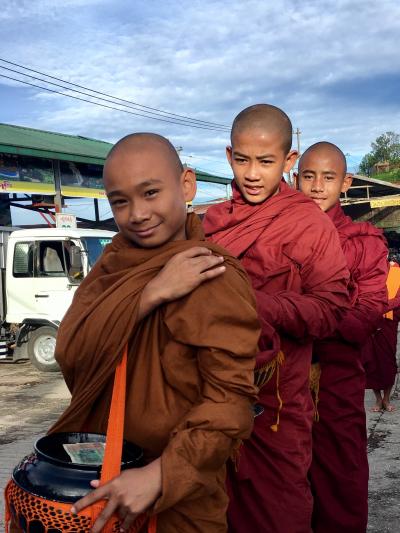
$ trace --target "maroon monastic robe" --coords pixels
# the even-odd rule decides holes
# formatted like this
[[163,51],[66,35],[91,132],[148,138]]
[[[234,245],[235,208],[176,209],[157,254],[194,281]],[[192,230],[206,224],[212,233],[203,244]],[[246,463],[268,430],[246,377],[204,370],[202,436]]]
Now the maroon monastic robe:
[[337,229],[350,272],[350,293],[353,307],[346,314],[332,338],[314,344],[314,349],[321,366],[321,372],[318,409],[320,420],[313,425],[313,458],[310,476],[314,498],[313,531],[317,533],[365,533],[368,515],[368,471],[366,426],[364,402],[365,378],[361,347],[377,328],[387,304],[386,282],[388,271],[386,242],[381,231],[366,223],[355,223],[345,215],[339,203],[327,212]]
[[[262,532],[285,533],[309,533],[311,526],[312,498],[307,475],[311,461],[311,436],[313,409],[309,388],[309,373],[313,338],[326,336],[332,333],[348,305],[347,283],[348,273],[336,231],[331,222],[312,201],[282,182],[279,193],[258,205],[247,204],[233,183],[233,199],[208,209],[204,222],[206,236],[227,249],[241,260],[249,275],[256,294],[259,316],[266,327],[270,324],[278,330],[285,359],[270,379],[260,390],[259,401],[265,411],[255,418],[254,430],[250,439],[243,444],[236,466],[230,469],[228,484],[231,499],[228,514],[230,531],[236,533]],[[262,352],[257,362],[258,369],[269,365]],[[283,404],[280,411],[280,398]]]

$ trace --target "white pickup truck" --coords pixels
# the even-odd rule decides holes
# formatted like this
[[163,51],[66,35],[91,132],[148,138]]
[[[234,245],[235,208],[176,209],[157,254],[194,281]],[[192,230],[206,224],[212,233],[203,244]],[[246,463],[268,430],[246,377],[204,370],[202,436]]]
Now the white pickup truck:
[[41,228],[21,230],[0,226],[0,317],[1,321],[0,342],[0,361],[17,361],[29,358],[36,368],[43,371],[57,371],[58,366],[54,356],[55,345],[58,326],[72,301],[73,296],[80,282],[87,274],[115,233],[111,231],[91,229],[73,229]]

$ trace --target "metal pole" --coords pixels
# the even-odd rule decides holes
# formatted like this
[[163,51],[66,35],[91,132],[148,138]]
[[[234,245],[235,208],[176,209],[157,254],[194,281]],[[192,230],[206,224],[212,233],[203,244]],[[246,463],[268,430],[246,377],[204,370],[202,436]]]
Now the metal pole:
[[54,175],[55,181],[55,194],[54,198],[55,210],[56,213],[61,213],[62,211],[62,205],[61,184],[61,180],[60,161],[58,160],[53,160]]
[[96,198],[95,197],[94,201],[95,219],[97,223],[100,222],[99,213],[98,199]]
[[300,139],[301,131],[297,127],[295,134],[296,132],[297,142],[297,149],[299,156],[301,155],[300,144]]

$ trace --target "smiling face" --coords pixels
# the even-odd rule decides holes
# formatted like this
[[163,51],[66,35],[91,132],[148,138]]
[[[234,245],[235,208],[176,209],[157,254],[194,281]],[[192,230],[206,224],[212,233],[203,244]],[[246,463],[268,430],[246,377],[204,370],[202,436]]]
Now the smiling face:
[[310,198],[325,212],[332,208],[339,201],[341,193],[345,192],[350,188],[352,181],[352,177],[346,174],[346,164],[344,156],[340,150],[333,145],[325,144],[317,145],[307,150],[301,158],[299,164],[299,173],[298,180],[299,188],[304,194]]
[[283,173],[289,172],[297,158],[297,151],[291,151],[285,153],[281,136],[276,132],[258,128],[247,128],[234,133],[232,137],[232,146],[226,147],[227,157],[232,169],[236,183],[246,201],[253,204],[261,203],[278,192]]
[[186,239],[185,228],[187,214],[185,201],[191,201],[196,193],[195,174],[189,169],[180,170],[179,160],[175,160],[170,148],[163,142],[146,137],[144,141],[140,139],[124,142],[108,157],[104,169],[104,185],[116,223],[121,233],[130,241],[143,248],[152,248],[161,246],[167,242]]

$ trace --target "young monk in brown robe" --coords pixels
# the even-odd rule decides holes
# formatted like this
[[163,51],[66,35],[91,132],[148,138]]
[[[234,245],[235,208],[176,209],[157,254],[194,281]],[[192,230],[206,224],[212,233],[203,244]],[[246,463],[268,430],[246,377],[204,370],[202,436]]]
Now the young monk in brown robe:
[[[185,202],[194,198],[195,178],[191,169],[183,169],[175,150],[165,138],[152,134],[133,134],[119,141],[108,156],[104,169],[104,184],[119,231],[78,290],[71,307],[61,325],[57,341],[56,354],[72,396],[71,404],[52,431],[71,431],[83,429],[95,432],[105,432],[114,371],[124,346],[129,345],[125,438],[144,448],[148,465],[142,468],[127,471],[74,504],[74,513],[102,498],[109,501],[92,531],[99,532],[113,512],[119,513],[123,530],[127,531],[138,513],[145,511],[157,515],[157,533],[196,532],[217,533],[226,531],[225,462],[242,439],[249,436],[253,422],[252,402],[255,398],[254,367],[259,331],[255,301],[245,273],[239,263],[218,246],[205,242],[199,218],[192,214],[187,215]],[[202,262],[203,247],[224,258],[224,273],[199,285],[202,280],[214,276],[196,270],[196,262]],[[190,294],[170,303],[160,304],[183,294],[171,293],[170,285],[178,285],[177,279],[185,277],[185,264],[189,261],[192,266]],[[200,257],[190,257],[191,247],[200,247]]]
[[228,513],[230,531],[237,533],[308,533],[311,528],[312,497],[307,476],[311,460],[311,434],[313,409],[309,387],[309,370],[311,361],[312,339],[332,334],[348,303],[347,283],[348,273],[335,228],[314,203],[282,181],[283,172],[288,172],[296,161],[297,153],[291,150],[292,128],[289,118],[278,108],[268,105],[256,105],[242,111],[234,120],[227,156],[234,172],[233,200],[209,208],[204,221],[205,232],[211,240],[223,246],[241,260],[249,275],[256,294],[260,319],[269,322],[279,333],[283,353],[273,361],[260,352],[257,362],[257,383],[262,385],[259,395],[259,403],[264,412],[256,417],[252,436],[241,448],[237,468],[232,468],[229,479],[231,501]]
[[368,519],[368,471],[366,426],[364,402],[365,374],[362,362],[362,345],[377,328],[387,305],[386,279],[388,271],[386,242],[381,231],[366,223],[355,223],[344,214],[339,201],[341,192],[347,191],[353,179],[347,174],[345,156],[337,146],[326,142],[321,142],[309,147],[299,161],[299,188],[323,210],[336,226],[350,273],[350,292],[353,307],[345,314],[333,336],[314,345],[314,352],[318,357],[321,367],[318,410],[320,420],[313,425],[313,460],[310,472],[314,498],[313,529],[314,533],[365,533]]

